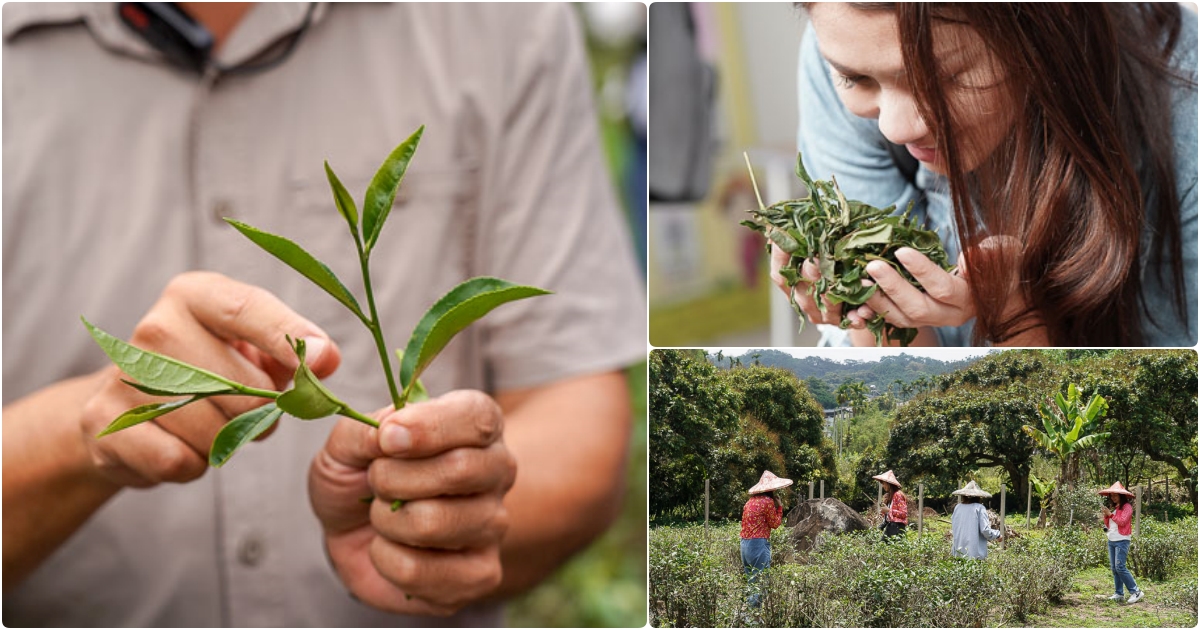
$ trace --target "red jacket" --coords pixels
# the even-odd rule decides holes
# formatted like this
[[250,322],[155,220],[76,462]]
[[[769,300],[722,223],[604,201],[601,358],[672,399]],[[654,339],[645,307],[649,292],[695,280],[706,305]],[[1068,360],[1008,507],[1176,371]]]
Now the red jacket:
[[741,539],[762,538],[769,538],[771,530],[778,527],[782,524],[782,506],[776,506],[770,497],[763,495],[753,495],[746,503],[743,509],[741,535]]
[[1110,520],[1117,522],[1117,529],[1119,534],[1125,536],[1131,535],[1132,527],[1133,508],[1131,504],[1125,503],[1114,511],[1111,516],[1104,517],[1104,523],[1105,529],[1108,529]]
[[907,501],[905,496],[901,491],[897,490],[892,497],[891,505],[891,509],[886,518],[887,521],[901,523],[907,525]]

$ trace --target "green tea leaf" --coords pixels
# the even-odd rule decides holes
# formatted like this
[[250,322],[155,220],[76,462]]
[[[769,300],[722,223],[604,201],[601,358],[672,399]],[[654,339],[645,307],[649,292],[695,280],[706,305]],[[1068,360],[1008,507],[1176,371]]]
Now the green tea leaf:
[[214,373],[159,354],[137,348],[107,333],[81,318],[94,340],[116,365],[143,386],[138,388],[156,395],[176,395],[230,393],[239,389],[240,385]]
[[[126,384],[148,395],[170,397],[196,393],[188,391],[174,391],[150,387],[132,380],[120,379]],[[209,395],[235,395],[244,393],[232,388],[226,390],[213,392]]]
[[785,252],[789,254],[793,254],[799,250],[800,246],[797,240],[792,237],[789,233],[783,230],[775,229],[768,233],[769,239],[778,246]]
[[358,212],[354,200],[326,161],[324,165],[328,180],[332,189],[336,206],[339,212],[348,223],[351,233],[357,240],[359,232],[358,223]]
[[[429,399],[430,397],[427,390],[419,378],[414,381],[407,397],[405,397],[404,402],[421,402]],[[403,365],[404,353],[403,349],[397,349],[396,352],[400,364]]]
[[206,397],[208,395],[197,395],[190,398],[161,403],[156,403],[139,406],[124,412],[95,437],[99,438],[154,419],[183,407]]
[[407,139],[394,149],[378,170],[368,187],[363,206],[363,233],[366,239],[365,243],[366,253],[370,252],[377,240],[394,202],[396,192],[404,176],[409,163],[419,144],[424,128],[423,124]]
[[266,232],[233,219],[228,218],[224,220],[231,225],[257,245],[313,282],[348,308],[360,319],[366,319],[353,295],[328,267],[295,243],[283,237]]
[[479,277],[463,282],[437,301],[425,314],[416,326],[404,351],[400,371],[400,381],[406,397],[412,383],[456,334],[500,305],[517,300],[548,294],[551,292],[535,287],[517,285],[497,278]]
[[886,223],[881,223],[848,234],[837,242],[835,249],[835,256],[842,258],[846,256],[848,251],[862,249],[874,245],[887,245],[892,237],[893,227]]
[[293,348],[300,361],[294,376],[293,387],[280,395],[276,402],[279,408],[290,415],[300,419],[308,420],[321,418],[341,413],[346,405],[332,394],[311,371],[305,362],[305,341],[301,339],[290,340],[288,341],[293,344]]
[[214,467],[221,467],[239,448],[261,435],[277,422],[284,412],[277,407],[276,403],[268,403],[262,406],[242,414],[226,423],[214,438],[209,454],[209,464]]

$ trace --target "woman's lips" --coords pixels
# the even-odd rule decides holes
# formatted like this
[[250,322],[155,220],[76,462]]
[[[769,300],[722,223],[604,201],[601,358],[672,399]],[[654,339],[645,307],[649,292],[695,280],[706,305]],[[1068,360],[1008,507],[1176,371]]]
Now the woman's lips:
[[921,147],[911,144],[905,144],[906,147],[910,154],[921,162],[930,163],[936,162],[937,156],[936,148],[927,148]]

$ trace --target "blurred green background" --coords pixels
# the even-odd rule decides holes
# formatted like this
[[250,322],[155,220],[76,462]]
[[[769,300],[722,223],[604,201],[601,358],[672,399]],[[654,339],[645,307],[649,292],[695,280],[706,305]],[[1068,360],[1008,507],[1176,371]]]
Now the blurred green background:
[[[646,570],[647,538],[647,446],[646,366],[645,362],[627,371],[634,422],[629,454],[627,483],[621,516],[608,532],[535,589],[508,604],[506,621],[510,627],[643,627],[647,622]],[[599,3],[575,5],[586,33],[601,135],[615,187],[620,193],[642,271],[645,267],[645,81],[639,65],[645,62],[647,5],[639,3]]]

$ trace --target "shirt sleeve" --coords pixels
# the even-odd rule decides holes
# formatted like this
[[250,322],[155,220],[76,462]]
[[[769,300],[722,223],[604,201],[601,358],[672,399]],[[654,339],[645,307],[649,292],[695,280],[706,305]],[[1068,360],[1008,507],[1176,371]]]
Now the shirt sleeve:
[[497,390],[534,386],[572,376],[623,368],[645,358],[646,339],[645,290],[636,264],[625,216],[616,198],[602,152],[582,34],[574,10],[564,5],[546,4],[507,9],[500,19],[513,28],[504,34],[510,54],[501,71],[505,74],[504,88],[495,96],[503,118],[493,151],[497,159],[486,175],[478,255],[483,273],[552,290],[554,295],[507,305],[482,320],[484,353],[489,361],[491,386]]
[[1001,536],[1001,531],[990,528],[990,521],[986,509],[978,510],[978,521],[980,534],[986,539],[990,541],[995,540]]
[[772,502],[764,505],[764,509],[767,510],[769,529],[779,528],[782,523],[782,505],[777,506]]

